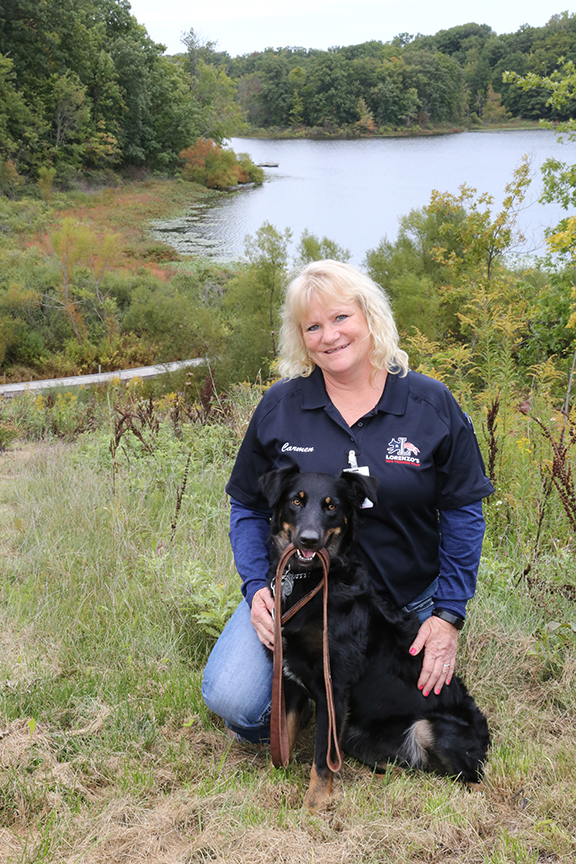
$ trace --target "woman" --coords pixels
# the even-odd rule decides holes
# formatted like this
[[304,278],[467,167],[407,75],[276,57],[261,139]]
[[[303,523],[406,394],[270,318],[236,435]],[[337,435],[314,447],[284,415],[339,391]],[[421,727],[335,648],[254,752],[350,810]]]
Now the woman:
[[287,289],[280,340],[280,371],[286,378],[271,387],[257,407],[240,449],[227,489],[231,499],[231,542],[245,598],[228,623],[210,657],[204,674],[203,695],[207,705],[240,737],[254,742],[268,739],[272,664],[268,651],[273,646],[272,596],[266,584],[269,511],[257,480],[265,471],[297,462],[302,470],[339,474],[344,468],[356,468],[378,478],[378,504],[363,511],[356,547],[378,589],[400,607],[415,611],[422,623],[410,653],[425,652],[418,686],[425,696],[449,683],[454,671],[458,633],[464,623],[466,603],[473,596],[484,531],[481,500],[494,490],[487,478],[471,423],[443,384],[408,370],[408,355],[398,347],[398,334],[386,296],[374,282],[348,265],[330,260],[309,264]]

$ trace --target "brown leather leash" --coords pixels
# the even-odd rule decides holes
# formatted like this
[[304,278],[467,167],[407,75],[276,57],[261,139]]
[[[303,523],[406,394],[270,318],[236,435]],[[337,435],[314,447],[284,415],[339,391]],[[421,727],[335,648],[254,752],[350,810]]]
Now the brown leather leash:
[[[323,571],[323,579],[282,616],[282,593],[281,589],[282,577],[285,565],[296,552],[296,547],[290,543],[284,551],[278,563],[276,574],[274,616],[274,654],[271,715],[270,727],[271,731],[271,751],[273,766],[279,767],[288,765],[290,756],[283,681],[283,653],[281,627],[323,588],[323,666],[328,712],[328,728],[327,765],[332,772],[338,771],[342,764],[342,757],[338,742],[330,666],[328,636],[328,576],[330,563],[328,554],[324,548],[317,553],[320,557]],[[336,761],[331,760],[332,746],[336,755]]]

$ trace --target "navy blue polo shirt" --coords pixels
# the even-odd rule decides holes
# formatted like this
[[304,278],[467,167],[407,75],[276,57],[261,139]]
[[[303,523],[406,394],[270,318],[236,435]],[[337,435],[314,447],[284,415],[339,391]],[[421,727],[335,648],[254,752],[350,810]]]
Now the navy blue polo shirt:
[[280,381],[265,394],[254,413],[225,491],[244,505],[255,510],[268,510],[268,505],[258,486],[258,476],[271,469],[297,463],[301,470],[338,474],[349,465],[349,452],[354,451],[358,466],[366,466],[378,482],[378,503],[372,508],[363,510],[359,528],[357,550],[370,571],[377,588],[388,593],[400,607],[419,595],[438,575],[439,566],[438,510],[452,510],[480,500],[494,491],[485,475],[483,462],[471,423],[443,383],[411,371],[404,377],[389,373],[381,398],[376,406],[350,428],[327,395],[321,370],[317,367],[309,377]]

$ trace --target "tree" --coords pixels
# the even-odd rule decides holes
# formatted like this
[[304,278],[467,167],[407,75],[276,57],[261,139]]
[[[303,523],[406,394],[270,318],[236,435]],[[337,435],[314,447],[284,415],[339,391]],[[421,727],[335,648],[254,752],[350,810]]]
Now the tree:
[[200,58],[197,64],[197,74],[193,82],[192,89],[199,106],[200,122],[199,134],[203,137],[211,138],[220,143],[243,130],[244,124],[244,112],[239,104],[235,101],[237,86],[223,69],[217,69],[213,66],[207,64]]
[[371,278],[384,289],[390,299],[398,327],[403,332],[413,335],[417,330],[431,340],[445,340],[458,335],[459,325],[453,303],[448,302],[445,286],[451,284],[452,278],[448,268],[436,259],[433,253],[439,245],[449,246],[451,251],[461,251],[456,237],[448,237],[441,232],[444,225],[458,222],[465,218],[465,209],[451,206],[446,209],[439,208],[433,212],[427,207],[413,211],[401,218],[397,240],[393,244],[385,237],[376,248],[367,252],[365,265]]
[[347,263],[351,256],[351,251],[340,246],[335,242],[326,237],[319,238],[315,235],[305,230],[301,236],[297,251],[296,264],[303,266],[314,261],[330,259]]
[[[162,57],[165,47],[152,41],[143,26],[131,15],[128,0],[5,0],[0,7],[0,106],[0,156],[4,150],[15,162],[17,170],[36,175],[41,165],[52,161],[61,175],[72,169],[95,168],[119,164],[171,169],[177,165],[178,153],[205,132],[222,139],[240,128],[237,122],[242,113],[235,101],[235,84],[221,71],[201,59],[220,59],[209,45],[204,53],[196,46],[198,78],[190,76],[190,57],[186,69],[181,58]],[[11,119],[3,122],[4,112]],[[1,54],[10,54],[7,62]]]
[[356,128],[362,132],[374,132],[375,129],[374,116],[368,107],[364,98],[360,96],[357,107],[358,119],[356,123]]
[[189,76],[193,80],[199,77],[199,64],[201,60],[205,65],[210,63],[214,55],[217,42],[202,39],[192,27],[187,32],[183,33],[180,40],[186,48],[186,54],[189,67]]
[[228,341],[227,360],[233,370],[225,373],[233,375],[233,380],[245,380],[254,381],[259,375],[267,378],[276,355],[279,324],[279,312],[287,275],[288,247],[291,237],[291,231],[278,232],[270,223],[265,222],[258,230],[254,237],[248,237],[246,243],[247,269],[232,280],[224,300],[224,309],[230,334]]
[[305,100],[306,112],[310,125],[334,124],[339,126],[353,124],[358,117],[357,108],[359,95],[349,75],[349,64],[343,55],[336,53],[332,54],[328,52],[313,60],[310,65],[306,99]]
[[73,164],[77,164],[81,155],[90,117],[90,108],[86,101],[86,89],[80,82],[75,74],[68,71],[62,76],[52,76],[49,82],[52,91],[50,100],[52,109],[51,126],[51,140],[53,153],[57,163],[68,157]]
[[[505,78],[523,91],[540,91],[544,89],[548,95],[547,103],[560,111],[573,113],[576,106],[576,67],[572,61],[568,61],[549,76],[541,76],[531,73],[523,77],[511,72],[505,73]],[[576,164],[569,165],[551,157],[543,163],[542,170],[544,185],[541,201],[546,202],[558,201],[566,211],[576,205]],[[570,216],[561,221],[557,226],[547,232],[547,244],[551,253],[573,263],[576,258],[576,217]],[[571,142],[576,140],[576,119],[569,119],[553,127],[561,141],[565,134]],[[543,121],[543,125],[550,127],[549,121]]]
[[288,77],[289,71],[289,63],[284,55],[277,55],[271,52],[266,52],[260,56],[255,70],[258,76],[259,84],[259,91],[255,97],[262,108],[263,126],[285,126],[289,125],[292,106],[292,85]]
[[491,84],[489,84],[487,90],[486,101],[481,114],[483,123],[488,124],[500,122],[510,118],[510,114],[502,104],[501,96],[495,92]]
[[514,250],[524,239],[516,228],[516,219],[531,180],[529,163],[525,158],[505,190],[505,196],[500,213],[492,214],[493,198],[485,193],[477,196],[476,190],[463,185],[458,196],[447,193],[432,192],[429,212],[465,214],[464,218],[446,222],[439,229],[444,242],[433,251],[434,258],[451,272],[452,282],[445,293],[459,304],[457,314],[461,331],[471,345],[470,352],[477,378],[494,399],[499,392],[509,394],[515,375],[514,358],[520,347],[527,329],[528,315],[528,299],[523,281],[504,266],[504,255]]
[[49,257],[55,263],[59,276],[52,292],[43,294],[43,302],[46,307],[60,309],[65,315],[80,347],[90,335],[95,336],[94,327],[89,333],[90,315],[103,326],[106,335],[110,335],[115,329],[117,321],[117,308],[110,288],[106,289],[104,285],[106,276],[121,260],[121,236],[110,232],[97,237],[87,226],[77,224],[71,217],[65,217],[58,229],[49,235],[46,246]]
[[306,72],[302,66],[299,65],[290,70],[288,77],[289,82],[292,89],[292,106],[289,117],[290,123],[294,125],[298,125],[302,124],[304,117],[304,103],[302,94],[306,83]]
[[530,94],[534,93],[546,100],[545,104],[553,108],[558,114],[569,117],[555,127],[559,133],[566,133],[570,135],[576,132],[576,120],[571,118],[576,108],[576,68],[572,60],[563,63],[563,64],[549,76],[542,76],[532,72],[522,76],[513,71],[506,71],[503,76],[503,80],[507,83],[513,84],[518,90]]
[[16,76],[13,62],[10,58],[0,55],[0,158],[18,158],[26,146],[33,146],[37,139],[40,128],[21,93],[16,89]]

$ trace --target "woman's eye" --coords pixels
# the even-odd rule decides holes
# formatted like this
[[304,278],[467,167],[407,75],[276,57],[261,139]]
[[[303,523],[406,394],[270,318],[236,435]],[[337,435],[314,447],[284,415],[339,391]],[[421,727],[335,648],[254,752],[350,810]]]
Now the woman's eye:
[[337,316],[336,317],[336,321],[340,322],[345,320],[349,317],[348,315],[343,313]]
[[315,332],[318,330],[318,326],[319,325],[316,324],[312,325],[307,328],[307,332]]

